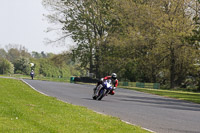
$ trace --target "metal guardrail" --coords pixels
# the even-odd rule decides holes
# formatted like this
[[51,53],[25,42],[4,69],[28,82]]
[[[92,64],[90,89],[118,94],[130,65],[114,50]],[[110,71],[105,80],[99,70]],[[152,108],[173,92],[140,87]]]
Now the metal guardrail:
[[135,82],[119,82],[119,85],[122,86],[138,87],[141,88],[149,88],[156,89],[160,89],[160,83],[149,83]]
[[[149,83],[135,82],[119,82],[119,85],[122,86],[127,86],[134,87],[145,88],[160,89],[160,83]],[[75,80],[76,77],[70,77],[70,82],[72,83],[76,82],[76,78]],[[79,82],[81,82],[80,80]]]

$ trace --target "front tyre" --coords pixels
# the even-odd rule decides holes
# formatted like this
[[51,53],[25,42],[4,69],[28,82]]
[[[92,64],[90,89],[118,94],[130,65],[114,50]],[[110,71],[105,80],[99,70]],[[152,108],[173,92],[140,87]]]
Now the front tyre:
[[97,99],[97,100],[101,100],[105,95],[105,89],[102,88],[99,92]]
[[91,97],[95,100],[97,99],[97,96],[95,96]]

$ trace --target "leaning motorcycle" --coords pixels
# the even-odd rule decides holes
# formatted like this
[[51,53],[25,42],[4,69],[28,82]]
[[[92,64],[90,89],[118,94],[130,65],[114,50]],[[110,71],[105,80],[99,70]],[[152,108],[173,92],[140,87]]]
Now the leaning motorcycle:
[[113,89],[112,85],[111,81],[112,82],[111,80],[107,80],[105,81],[101,84],[98,86],[97,85],[97,89],[94,91],[93,98],[95,100],[100,100],[105,96]]

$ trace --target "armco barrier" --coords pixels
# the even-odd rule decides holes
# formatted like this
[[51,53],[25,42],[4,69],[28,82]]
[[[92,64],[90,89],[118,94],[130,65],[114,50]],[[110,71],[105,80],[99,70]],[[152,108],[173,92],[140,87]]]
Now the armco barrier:
[[74,83],[74,81],[75,77],[70,77],[70,83]]
[[160,89],[160,83],[154,83],[154,84],[153,88],[156,89]]
[[[160,83],[150,83],[134,82],[119,82],[119,85],[122,86],[127,86],[134,87],[145,88],[160,89]],[[92,83],[96,83],[100,80],[97,79],[95,79],[88,77],[71,77],[70,80],[71,83],[77,82]]]
[[145,88],[145,83],[143,83],[137,82],[136,85],[136,87],[143,88]]
[[98,81],[99,80],[88,77],[71,77],[70,80],[71,83],[78,82],[91,83],[97,83]]
[[141,88],[149,88],[156,89],[160,89],[160,83],[149,83],[135,82],[119,82],[119,85],[122,86],[138,87]]

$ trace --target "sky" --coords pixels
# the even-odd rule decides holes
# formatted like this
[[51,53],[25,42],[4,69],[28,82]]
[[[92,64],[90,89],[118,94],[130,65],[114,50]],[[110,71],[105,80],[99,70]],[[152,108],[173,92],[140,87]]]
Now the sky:
[[[50,33],[44,32],[48,29],[47,28],[52,26],[53,25],[49,24],[43,14],[47,14],[47,10],[42,6],[42,0],[0,0],[0,48],[5,48],[5,45],[12,44],[16,44],[24,46],[28,49],[29,52],[35,51],[40,52],[44,51],[45,52],[51,52],[57,54],[62,52],[66,50],[68,50],[69,46],[63,46],[48,44],[48,46],[45,42],[45,38],[50,38],[48,39],[56,38],[57,34],[55,33]],[[69,39],[69,43],[67,44],[71,44],[71,39]]]

